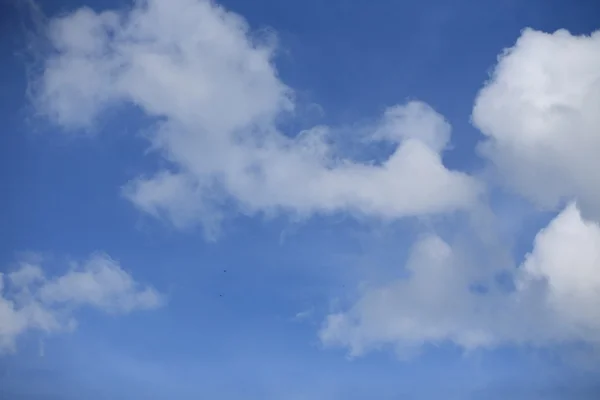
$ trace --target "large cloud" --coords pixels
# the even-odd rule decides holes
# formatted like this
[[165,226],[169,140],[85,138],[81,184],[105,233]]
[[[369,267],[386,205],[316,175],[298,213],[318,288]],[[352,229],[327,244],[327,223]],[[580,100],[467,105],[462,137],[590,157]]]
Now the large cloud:
[[[364,163],[341,157],[327,127],[314,127],[294,136],[280,131],[276,122],[294,112],[294,92],[278,78],[273,59],[277,44],[271,34],[252,32],[241,18],[205,0],[138,1],[130,11],[97,13],[85,8],[51,21],[48,34],[55,51],[47,59],[33,92],[39,110],[66,129],[92,129],[104,110],[128,103],[136,106],[157,123],[149,138],[153,149],[169,162],[168,167],[127,183],[122,193],[142,210],[181,227],[201,221],[209,231],[217,226],[225,204],[247,214],[284,211],[303,215],[345,212],[388,218],[466,210],[475,205],[481,187],[468,175],[444,168],[441,157],[450,140],[450,128],[445,119],[424,103],[414,102],[390,107],[370,128],[370,140],[385,141],[395,149],[383,163]],[[402,350],[426,343],[451,341],[467,349],[510,343],[547,344],[581,340],[593,343],[600,341],[598,318],[598,262],[600,207],[599,157],[600,145],[600,34],[576,38],[563,30],[551,35],[526,29],[514,47],[503,54],[490,80],[479,94],[473,112],[473,123],[488,137],[481,149],[505,181],[539,205],[552,208],[575,199],[536,239],[534,249],[512,276],[515,287],[511,291],[496,283],[491,269],[484,290],[473,290],[473,284],[482,284],[480,271],[476,281],[463,253],[434,234],[418,242],[407,265],[410,278],[366,289],[352,308],[329,316],[320,336],[325,343],[348,346],[354,355],[389,343]],[[61,302],[60,290],[46,289],[38,293],[46,302]],[[102,307],[113,303],[100,295],[86,300]],[[35,279],[30,271],[18,280]]]
[[550,34],[527,29],[513,47],[503,53],[490,80],[478,95],[473,112],[473,123],[488,137],[483,147],[483,153],[496,165],[503,179],[517,190],[543,207],[555,207],[576,198],[584,215],[600,220],[600,123],[600,31],[588,36],[574,36],[563,30]]
[[[320,334],[325,344],[348,346],[354,355],[385,345],[393,345],[400,349],[415,348],[427,343],[452,342],[466,349],[511,344],[543,345],[584,342],[600,345],[600,183],[600,33],[589,36],[573,36],[565,31],[548,34],[527,29],[513,47],[502,54],[491,78],[478,95],[473,112],[473,123],[488,137],[482,146],[483,155],[491,160],[501,178],[520,193],[542,207],[555,208],[573,201],[544,229],[536,236],[533,250],[519,267],[512,270],[513,290],[503,290],[494,283],[494,271],[490,270],[484,291],[472,289],[482,281],[470,279],[465,259],[459,251],[434,235],[416,244],[406,268],[411,274],[410,278],[366,290],[349,310],[330,315]],[[486,260],[481,260],[480,271],[486,271]]]
[[[490,261],[482,258],[479,265],[469,265],[463,249],[453,247],[436,236],[429,237],[416,244],[406,268],[411,274],[409,278],[366,289],[350,309],[328,316],[320,336],[325,344],[347,346],[355,356],[373,348],[390,345],[402,350],[417,348],[424,344],[450,342],[466,349],[525,343],[536,346],[583,342],[600,345],[600,173],[600,32],[587,36],[575,37],[564,31],[548,34],[527,29],[513,47],[502,54],[491,78],[478,95],[473,112],[473,123],[488,137],[482,146],[483,155],[489,159],[500,177],[509,185],[539,206],[553,208],[570,203],[548,226],[537,234],[533,248],[519,267],[511,270],[512,290],[498,284],[494,269],[487,266]],[[471,273],[475,268],[488,279],[473,278]]]
[[[424,238],[416,244],[406,267],[411,274],[409,278],[366,289],[350,309],[329,316],[320,334],[324,344],[347,346],[352,355],[359,355],[368,350],[390,345],[401,351],[417,348],[424,344],[453,343],[467,350],[509,344],[529,344],[535,346],[584,342],[600,345],[600,224],[584,221],[576,205],[571,204],[537,235],[533,249],[513,275],[514,290],[507,290],[498,284],[491,273],[486,280],[471,281],[461,253],[436,236]],[[474,283],[482,285],[485,290],[474,290]]]
[[87,306],[111,313],[127,313],[137,310],[145,310],[159,307],[165,299],[153,288],[140,285],[115,261],[104,254],[97,253],[81,264],[76,264],[64,275],[48,279],[38,263],[21,262],[18,269],[6,275],[0,273],[0,353],[14,350],[16,340],[19,335],[31,329],[35,329],[50,333],[73,329],[76,322],[72,315],[76,308]]
[[387,218],[451,211],[471,206],[479,193],[478,184],[467,175],[445,169],[440,156],[449,141],[450,127],[439,114],[423,103],[415,102],[392,107],[371,128],[374,140],[385,141],[395,146],[395,151],[382,164],[360,163],[337,156],[326,126],[309,129],[292,138],[278,131],[276,122],[294,109],[293,91],[280,81],[272,61],[275,50],[274,35],[251,32],[243,19],[208,0],[137,1],[133,9],[123,13],[109,12],[97,13],[85,8],[51,21],[48,36],[56,51],[45,62],[43,74],[35,86],[35,101],[40,111],[66,128],[91,128],[103,109],[125,102],[135,104],[148,115],[160,121],[150,139],[154,148],[171,163],[171,167],[137,179],[125,186],[124,193],[139,208],[153,215],[167,218],[179,227],[202,221],[209,230],[218,225],[220,205],[226,203],[245,213],[284,211],[305,215],[345,211]]

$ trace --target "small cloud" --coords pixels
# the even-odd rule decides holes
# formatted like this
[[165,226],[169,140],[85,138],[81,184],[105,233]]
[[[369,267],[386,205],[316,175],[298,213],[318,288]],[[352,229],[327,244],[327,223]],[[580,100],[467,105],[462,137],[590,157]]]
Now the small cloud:
[[300,321],[304,321],[312,317],[314,313],[314,309],[312,308],[305,310],[297,313],[294,317],[294,321],[298,322]]
[[[150,310],[161,306],[165,301],[164,297],[153,288],[139,283],[114,260],[103,253],[96,253],[85,262],[74,264],[70,270],[61,276],[49,278],[45,276],[41,265],[35,265],[28,262],[22,262],[16,270],[6,275],[0,273],[0,353],[14,350],[17,337],[30,329],[49,333],[70,331],[75,329],[77,323],[72,313],[79,307],[88,306],[105,312],[124,314],[139,310]],[[43,342],[40,342],[40,356],[44,354]]]

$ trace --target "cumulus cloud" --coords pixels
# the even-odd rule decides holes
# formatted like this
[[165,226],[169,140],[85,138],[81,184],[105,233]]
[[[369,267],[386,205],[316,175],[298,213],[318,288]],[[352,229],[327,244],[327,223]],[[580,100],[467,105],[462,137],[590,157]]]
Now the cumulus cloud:
[[[475,266],[470,265],[463,251],[434,235],[417,242],[405,268],[410,274],[409,278],[365,289],[353,305],[346,310],[328,316],[320,333],[324,344],[347,346],[353,356],[381,346],[391,346],[402,352],[419,348],[422,344],[453,343],[467,350],[509,344],[550,345],[560,343],[600,343],[600,165],[600,31],[588,36],[574,36],[563,30],[550,34],[526,29],[513,47],[502,53],[492,75],[477,97],[472,115],[474,124],[487,136],[480,149],[503,181],[538,206],[552,209],[567,206],[548,226],[537,234],[532,250],[518,268],[509,269],[513,288],[498,284],[493,267],[489,269],[484,258]],[[474,279],[471,273],[475,268],[487,275],[487,279]]]
[[[384,346],[392,346],[401,352],[417,349],[424,344],[453,343],[467,350],[510,344],[527,344],[535,346],[584,342],[600,345],[600,225],[583,219],[576,205],[572,203],[536,236],[533,250],[513,273],[514,290],[508,290],[498,285],[492,273],[487,280],[469,280],[469,269],[459,251],[436,236],[427,236],[415,245],[406,267],[411,274],[409,278],[366,289],[349,310],[329,315],[320,333],[321,340],[327,345],[347,346],[353,356]],[[474,288],[475,282],[483,286],[479,291]]]
[[47,57],[42,74],[34,86],[34,101],[40,111],[67,129],[91,128],[104,109],[126,103],[133,104],[158,122],[150,137],[151,146],[170,162],[170,167],[150,176],[141,176],[124,186],[124,195],[140,209],[155,216],[167,219],[180,228],[202,221],[211,233],[218,227],[222,206],[226,203],[244,214],[286,212],[303,215],[336,213],[341,211],[386,218],[444,212],[468,208],[476,199],[481,188],[470,176],[444,168],[441,155],[450,138],[450,127],[443,117],[423,103],[416,102],[390,107],[371,128],[373,140],[390,142],[396,149],[382,164],[361,163],[339,156],[327,127],[317,127],[292,135],[278,131],[277,121],[293,113],[294,92],[279,79],[273,61],[277,42],[272,34],[251,31],[243,19],[208,0],[137,1],[132,9],[121,13],[110,11],[98,13],[86,8],[50,21],[48,35],[55,51]]
[[351,355],[356,356],[372,349],[391,344],[401,351],[418,347],[424,343],[452,340],[465,347],[473,347],[489,342],[488,332],[472,324],[470,319],[476,312],[475,296],[468,291],[468,285],[451,247],[437,236],[429,236],[420,240],[414,247],[406,266],[407,271],[412,275],[407,279],[402,279],[376,287],[367,287],[350,310],[328,316],[324,327],[320,333],[321,340],[328,345],[343,345],[349,347]]
[[[272,33],[252,31],[242,18],[207,0],[144,0],[123,12],[96,12],[86,8],[51,20],[47,32],[54,51],[46,57],[42,73],[32,86],[33,100],[39,111],[67,130],[93,130],[105,110],[132,103],[156,124],[148,137],[151,148],[167,161],[167,167],[124,184],[123,195],[143,211],[183,228],[201,222],[210,235],[217,231],[225,206],[246,214],[285,212],[304,216],[344,212],[390,219],[474,208],[482,185],[467,174],[447,169],[441,161],[452,131],[446,120],[429,106],[419,101],[390,107],[369,128],[369,140],[390,143],[395,150],[382,162],[359,162],[340,154],[327,126],[315,127],[296,134],[281,131],[278,122],[294,113],[294,91],[279,79],[273,60],[278,46]],[[466,349],[495,346],[505,343],[548,344],[573,341],[600,342],[598,273],[600,240],[600,157],[600,33],[576,37],[565,31],[548,34],[527,29],[513,47],[502,54],[492,76],[476,98],[472,119],[486,138],[480,150],[507,184],[540,206],[557,209],[572,202],[536,237],[533,250],[512,273],[512,290],[496,283],[493,269],[470,265],[462,251],[434,234],[419,240],[405,266],[411,277],[365,289],[352,307],[328,317],[320,335],[325,344],[347,346],[354,355],[389,344],[403,351],[429,343],[452,342]],[[52,332],[65,325],[53,308],[64,304],[89,305],[112,311],[128,311],[152,303],[152,292],[138,292],[129,275],[90,264],[89,271],[49,281],[33,267],[14,276],[21,297],[32,300],[17,308],[17,299],[2,298],[0,316],[11,323],[1,337],[9,345],[17,333],[32,326]],[[116,283],[112,292],[101,289]]]
[[72,330],[76,323],[72,312],[79,307],[87,306],[111,313],[127,313],[137,310],[147,310],[159,307],[164,301],[163,296],[154,289],[137,283],[117,262],[106,255],[98,253],[82,264],[74,264],[68,272],[61,276],[50,278],[46,277],[40,265],[24,262],[20,264],[18,269],[8,274],[0,274],[0,353],[14,350],[17,337],[28,330],[34,329],[49,333]]
[[505,51],[501,56],[491,78],[478,95],[473,111],[473,123],[488,137],[482,147],[483,153],[496,167],[503,180],[519,192],[543,207],[553,208],[575,199],[585,215],[600,221],[600,134],[600,42],[600,31],[587,36],[575,36],[564,30],[560,30],[552,34],[526,29],[513,47]]
[[545,285],[545,301],[557,314],[557,319],[564,322],[575,338],[587,339],[600,342],[600,225],[595,222],[585,221],[575,205],[571,204],[546,228],[536,236],[533,253],[528,255],[522,266],[524,272],[520,278],[519,290],[528,290],[533,282],[543,280]]

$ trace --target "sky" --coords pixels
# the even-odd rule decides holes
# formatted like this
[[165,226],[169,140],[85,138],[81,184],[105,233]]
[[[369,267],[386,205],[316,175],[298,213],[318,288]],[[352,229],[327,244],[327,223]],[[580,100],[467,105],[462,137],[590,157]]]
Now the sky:
[[175,399],[359,400],[366,399],[598,399],[600,390],[600,124],[600,4],[591,0],[413,1],[221,0],[53,1],[6,0],[0,3],[0,168],[3,186],[0,206],[0,400]]

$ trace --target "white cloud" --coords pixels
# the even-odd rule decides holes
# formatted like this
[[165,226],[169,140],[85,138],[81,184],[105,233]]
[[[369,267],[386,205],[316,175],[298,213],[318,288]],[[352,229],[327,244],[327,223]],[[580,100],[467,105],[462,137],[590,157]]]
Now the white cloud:
[[343,345],[349,347],[352,355],[356,356],[383,345],[392,345],[403,352],[429,342],[453,341],[464,347],[469,348],[487,344],[492,340],[489,333],[473,323],[472,318],[478,314],[476,296],[468,291],[469,282],[465,279],[466,275],[451,247],[437,236],[429,236],[419,241],[414,247],[406,266],[411,275],[409,279],[402,279],[379,286],[366,288],[357,301],[348,311],[330,315],[320,335],[323,342],[328,345]]
[[104,255],[95,255],[80,269],[72,270],[66,274],[51,281],[45,282],[38,292],[40,299],[47,304],[58,304],[69,303],[79,305],[89,305],[109,312],[127,312],[138,309],[151,309],[159,306],[162,300],[160,296],[154,289],[147,287],[140,287],[127,272],[122,269],[115,261]]
[[[396,145],[394,152],[380,164],[358,162],[338,156],[327,126],[309,129],[292,138],[279,131],[276,121],[294,111],[294,92],[279,79],[272,60],[276,50],[274,36],[251,31],[243,19],[206,0],[137,1],[133,9],[122,13],[81,10],[50,21],[49,38],[57,52],[49,55],[34,90],[37,109],[67,129],[93,129],[103,110],[130,102],[156,121],[156,128],[148,137],[154,150],[169,162],[169,167],[131,181],[122,188],[125,196],[143,211],[182,227],[201,222],[210,235],[217,231],[225,203],[246,214],[284,212],[305,215],[346,212],[388,219],[473,208],[481,189],[479,183],[466,174],[446,169],[441,158],[450,141],[450,125],[425,103],[416,102],[390,107],[370,129],[370,139]],[[562,30],[551,35],[526,29],[514,47],[501,56],[493,76],[477,97],[472,122],[488,137],[481,149],[507,183],[543,207],[555,207],[575,199],[588,222],[575,205],[568,206],[536,239],[533,251],[512,275],[517,289],[508,292],[494,284],[493,270],[489,271],[485,295],[472,290],[474,265],[469,265],[461,251],[434,235],[418,241],[406,266],[411,278],[365,289],[351,309],[329,316],[320,334],[324,344],[348,346],[354,355],[389,344],[404,352],[427,343],[451,342],[468,349],[511,343],[544,344],[582,340],[593,343],[600,342],[598,264],[599,232],[600,210],[600,130],[600,32],[588,37],[575,37]],[[156,306],[149,291],[138,291],[130,276],[103,263],[47,283],[33,268],[15,275],[14,282],[40,284],[30,308],[2,298],[0,313],[12,327],[0,336],[6,343],[28,326],[53,331],[64,325],[50,308],[65,303],[95,306],[115,312]]]
[[9,274],[8,277],[10,281],[14,286],[22,288],[28,286],[28,285],[37,281],[43,280],[43,272],[38,265],[34,265],[30,263],[22,263],[19,270],[14,271]]
[[180,228],[201,221],[213,232],[218,225],[220,208],[226,202],[245,214],[283,211],[306,215],[344,211],[387,218],[451,211],[468,207],[475,201],[480,189],[478,184],[467,175],[445,169],[440,156],[449,140],[450,128],[446,121],[427,105],[416,102],[390,108],[373,128],[373,140],[385,140],[397,145],[396,151],[381,165],[364,164],[334,156],[334,146],[328,142],[328,127],[312,128],[291,139],[276,129],[276,120],[294,109],[293,91],[279,80],[272,60],[276,49],[274,35],[253,33],[242,18],[206,0],[175,0],[168,2],[149,0],[137,2],[133,9],[123,13],[108,12],[96,13],[86,8],[53,20],[49,27],[49,37],[56,50],[46,61],[43,73],[35,87],[35,99],[38,109],[66,128],[91,128],[103,109],[124,102],[135,104],[148,115],[161,121],[150,139],[154,148],[171,163],[171,169],[159,171],[152,177],[140,177],[125,186],[123,194],[143,211],[168,219]]
[[544,280],[546,287],[546,303],[560,316],[559,320],[565,322],[574,335],[600,342],[600,224],[593,222],[585,221],[576,206],[572,204],[565,209],[548,227],[537,235],[533,252],[529,254],[523,265],[524,272],[520,282],[520,290],[528,290],[532,280]]
[[136,310],[153,309],[159,307],[164,301],[163,297],[153,288],[140,285],[115,261],[104,254],[96,254],[81,265],[74,265],[70,271],[59,277],[47,278],[39,265],[21,263],[18,269],[7,275],[0,274],[0,353],[14,350],[17,337],[28,330],[35,329],[50,333],[70,330],[75,327],[76,322],[72,315],[74,309],[83,306],[89,306],[109,313],[128,313]]
[[471,285],[478,282],[469,279],[469,266],[464,264],[459,252],[436,236],[424,238],[416,244],[406,267],[412,276],[377,287],[367,288],[349,310],[329,315],[319,335],[324,344],[348,347],[353,356],[384,346],[393,346],[399,351],[414,350],[425,344],[453,343],[467,350],[490,347],[506,344],[527,344],[538,346],[562,343],[585,342],[600,345],[600,224],[585,221],[574,204],[569,206],[536,236],[534,248],[519,268],[514,270],[515,291],[506,291],[494,286],[494,275],[487,276],[487,293],[474,292]]
[[[328,316],[320,335],[325,344],[347,346],[353,356],[381,346],[392,346],[401,351],[415,349],[424,344],[451,342],[465,349],[524,343],[536,346],[583,342],[600,345],[600,173],[600,31],[588,36],[575,37],[564,31],[548,34],[527,29],[515,45],[501,56],[490,80],[477,96],[473,112],[473,123],[488,137],[482,146],[483,154],[491,160],[501,178],[519,192],[540,206],[554,208],[574,200],[544,229],[536,235],[532,252],[526,256],[520,267],[512,270],[513,290],[503,290],[494,283],[494,269],[487,266],[485,258],[476,266],[470,265],[462,250],[450,245],[435,235],[417,242],[406,267],[411,277],[364,290],[350,309]],[[472,290],[474,284],[483,284],[486,289],[483,294]],[[480,270],[476,280],[472,275],[474,268]],[[472,242],[470,251],[477,250]]]
[[503,180],[527,197],[543,207],[556,207],[575,198],[585,215],[600,220],[600,125],[600,35],[600,31],[588,36],[574,36],[564,30],[549,34],[527,29],[514,46],[502,55],[490,80],[481,91],[476,100],[473,112],[473,123],[488,137],[482,148],[484,154],[495,164]]

